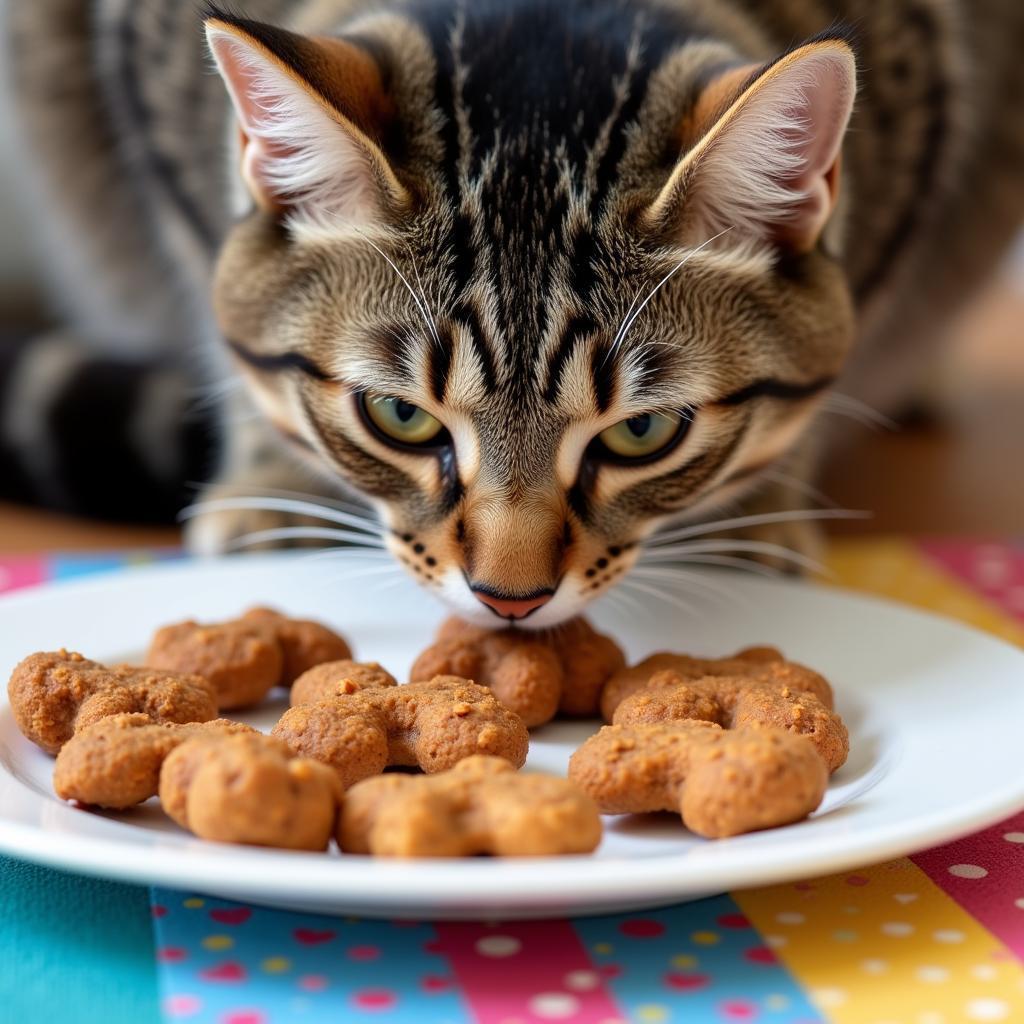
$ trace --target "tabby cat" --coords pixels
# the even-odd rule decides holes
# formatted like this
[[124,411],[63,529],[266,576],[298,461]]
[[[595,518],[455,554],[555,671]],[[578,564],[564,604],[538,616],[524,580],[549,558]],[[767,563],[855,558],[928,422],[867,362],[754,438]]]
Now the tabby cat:
[[[1024,4],[1009,0],[515,0],[260,0],[199,12],[178,0],[55,0],[10,5],[15,91],[25,133],[25,191],[34,201],[73,330],[106,353],[136,350],[223,375],[230,362],[247,386],[233,396],[217,496],[318,489],[361,494],[380,518],[383,542],[423,586],[470,619],[548,627],[573,615],[630,571],[654,530],[738,506],[751,515],[741,553],[777,554],[771,539],[804,550],[807,522],[769,513],[792,504],[822,445],[821,407],[831,388],[891,410],[909,393],[951,311],[991,269],[1022,217]],[[283,499],[272,512],[230,502],[193,524],[192,542],[208,551],[261,524],[278,538]],[[28,352],[14,369],[22,387],[44,396]],[[172,415],[163,447],[172,451],[182,417]],[[659,535],[669,541],[700,532],[694,525]],[[729,560],[711,543],[689,551]],[[336,522],[357,523],[339,504]]]

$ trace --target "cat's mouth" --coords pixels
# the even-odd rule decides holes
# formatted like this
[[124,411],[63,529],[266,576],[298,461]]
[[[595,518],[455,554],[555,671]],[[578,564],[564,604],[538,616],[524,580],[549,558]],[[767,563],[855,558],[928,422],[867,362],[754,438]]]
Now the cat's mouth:
[[537,589],[529,593],[519,594],[509,594],[480,583],[474,583],[464,569],[462,573],[467,587],[476,599],[495,616],[511,624],[516,624],[537,612],[554,598],[562,579],[560,578],[553,587]]

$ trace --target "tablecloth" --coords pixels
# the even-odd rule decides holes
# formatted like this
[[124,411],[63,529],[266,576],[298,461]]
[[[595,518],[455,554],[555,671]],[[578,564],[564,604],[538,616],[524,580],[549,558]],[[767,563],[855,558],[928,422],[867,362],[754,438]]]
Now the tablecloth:
[[[0,1021],[221,1024],[317,1024],[328,1021],[386,1024],[683,1024],[972,1024],[985,1021],[1024,1022],[1024,812],[971,837],[909,857],[835,876],[739,892],[645,913],[541,922],[425,923],[328,918],[236,904],[198,894],[142,889],[89,880],[0,859]],[[833,543],[827,560],[834,582],[930,608],[1024,646],[1024,544],[988,541],[874,539]],[[110,571],[159,556],[139,553],[0,560],[0,591],[87,572]]]

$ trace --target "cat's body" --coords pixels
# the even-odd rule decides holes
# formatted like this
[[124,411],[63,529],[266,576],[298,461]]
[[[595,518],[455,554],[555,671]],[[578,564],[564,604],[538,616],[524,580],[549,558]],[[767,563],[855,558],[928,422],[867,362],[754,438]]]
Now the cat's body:
[[[951,312],[991,270],[1024,213],[1024,64],[1024,8],[1013,0],[956,3],[951,0],[689,0],[453,3],[429,0],[387,6],[355,0],[248,0],[245,14],[321,36],[344,32],[381,67],[381,96],[398,108],[375,137],[397,172],[389,201],[397,211],[412,193],[448,198],[445,213],[410,214],[394,256],[419,295],[404,321],[384,309],[398,288],[385,252],[333,257],[332,224],[310,218],[301,244],[284,246],[273,218],[252,214],[232,236],[220,268],[216,310],[265,411],[285,435],[331,459],[358,488],[397,510],[388,520],[399,534],[445,529],[436,558],[465,570],[474,558],[459,501],[508,537],[534,538],[556,564],[590,532],[586,563],[643,537],[629,516],[653,519],[742,497],[764,468],[805,461],[812,407],[791,418],[790,406],[815,399],[838,375],[841,391],[890,411],[904,400],[931,360]],[[221,81],[211,73],[197,12],[176,0],[55,0],[10,9],[17,101],[26,130],[26,190],[49,237],[56,284],[73,326],[96,350],[168,355],[199,377],[228,373],[208,294],[216,257],[240,204],[229,151],[231,109]],[[605,380],[607,357],[635,303],[657,285],[664,260],[671,195],[658,189],[726,100],[723,70],[763,64],[814,36],[828,41],[837,28],[854,42],[860,71],[856,104],[842,148],[839,198],[816,247],[801,245],[769,272],[732,226],[650,306],[675,335],[692,334],[681,352],[657,355],[674,342],[651,337],[622,381]],[[471,408],[474,438],[459,454],[459,470],[408,497],[419,470],[355,452],[351,436],[325,436],[325,395],[267,384],[284,335],[260,336],[282,305],[279,277],[292,275],[288,329],[303,332],[304,374],[350,379],[359,360],[395,360],[372,389],[389,395],[403,387],[396,344],[382,335],[356,355],[340,355],[329,325],[333,313],[402,334],[417,317],[439,349],[412,373],[431,375],[437,402]],[[547,416],[574,423],[584,375],[594,424],[614,398],[696,367],[684,404],[674,391],[658,406],[714,407],[747,420],[741,428],[700,426],[701,453],[674,476],[626,488],[602,513],[560,459]],[[287,456],[262,422],[231,427],[221,477],[238,492],[310,487],[311,469]],[[483,589],[515,594],[557,586],[563,569],[521,568],[509,553],[480,554],[491,565]],[[291,67],[290,44],[226,17],[223,40],[238,32]],[[209,526],[207,545],[243,528],[223,517]],[[651,202],[643,214],[650,238],[633,235],[632,207]],[[702,238],[686,236],[691,251],[719,227],[710,208]],[[732,311],[717,340],[716,302]],[[468,464],[476,471],[479,494],[466,496]],[[775,484],[749,502],[779,503]],[[578,600],[551,611],[551,622],[576,609]],[[844,365],[852,315],[857,338]],[[434,584],[459,606],[450,582]],[[530,518],[546,502],[559,512]]]

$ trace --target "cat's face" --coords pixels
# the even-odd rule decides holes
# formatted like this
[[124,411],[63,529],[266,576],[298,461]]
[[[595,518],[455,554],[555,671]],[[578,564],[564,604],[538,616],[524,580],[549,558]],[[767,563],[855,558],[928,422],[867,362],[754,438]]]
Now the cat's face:
[[[790,242],[802,230],[798,216],[763,233],[750,224],[757,211],[691,199],[694,181],[734,171],[704,165],[727,157],[727,139],[680,181],[657,138],[674,88],[651,81],[632,130],[623,129],[618,175],[598,184],[572,148],[530,128],[492,140],[490,147],[459,163],[459,111],[440,108],[426,36],[390,25],[383,38],[406,49],[403,61],[389,61],[387,125],[403,139],[403,160],[380,164],[377,147],[334,155],[349,194],[331,196],[322,183],[303,180],[303,201],[283,212],[280,160],[298,160],[269,129],[256,152],[243,153],[249,184],[262,202],[236,226],[221,256],[214,291],[220,325],[260,406],[300,454],[371,498],[389,529],[387,545],[418,582],[467,617],[493,626],[499,615],[538,629],[565,620],[628,571],[645,536],[669,515],[707,510],[742,495],[762,470],[789,451],[814,412],[815,401],[836,375],[851,337],[850,306],[841,271],[819,245]],[[247,78],[254,92],[286,87],[298,60],[293,53],[283,85],[250,61],[232,77],[232,59],[282,60],[236,25],[217,24],[213,46],[237,100]],[[241,106],[245,151],[262,128]],[[822,165],[833,195],[835,144]],[[455,154],[446,154],[446,122],[455,120]]]

